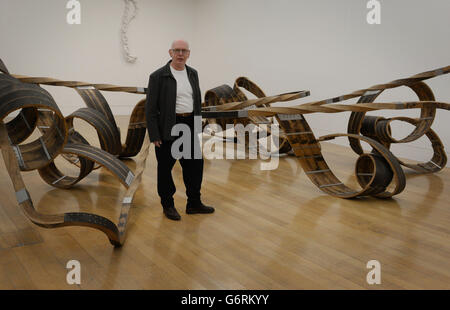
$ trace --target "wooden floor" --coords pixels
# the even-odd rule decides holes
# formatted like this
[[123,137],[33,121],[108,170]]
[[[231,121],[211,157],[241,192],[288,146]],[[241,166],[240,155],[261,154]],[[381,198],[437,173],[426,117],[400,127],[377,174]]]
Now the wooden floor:
[[[45,229],[32,225],[21,213],[16,203],[13,188],[1,160],[0,169],[1,198],[0,203],[0,289],[450,289],[450,168],[434,175],[417,175],[409,172],[405,191],[393,199],[387,200],[372,199],[344,200],[325,195],[310,182],[293,156],[281,157],[278,169],[270,171],[260,171],[260,160],[205,160],[202,196],[205,203],[216,207],[216,213],[208,215],[188,215],[184,213],[185,197],[180,165],[176,164],[173,173],[177,188],[175,203],[182,217],[180,222],[170,221],[163,216],[156,190],[156,159],[152,148],[141,187],[137,191],[131,211],[127,242],[122,248],[114,250],[103,233],[88,228],[76,227]],[[106,216],[117,223],[120,205],[125,190],[113,176],[102,168],[93,172],[72,190],[55,189],[43,182],[36,171],[22,173],[36,208],[42,213],[57,213],[71,211],[86,211]],[[330,165],[345,182],[354,183],[352,176],[356,157],[349,148],[323,143],[324,154]],[[366,265],[369,260],[378,260],[381,264],[381,285],[368,285],[366,281],[367,270]],[[68,260],[78,260],[81,264],[81,285],[68,285],[66,281]],[[128,117],[118,117],[124,140]],[[86,129],[90,141],[95,141],[95,133]],[[133,168],[135,163],[130,159],[126,164]]]

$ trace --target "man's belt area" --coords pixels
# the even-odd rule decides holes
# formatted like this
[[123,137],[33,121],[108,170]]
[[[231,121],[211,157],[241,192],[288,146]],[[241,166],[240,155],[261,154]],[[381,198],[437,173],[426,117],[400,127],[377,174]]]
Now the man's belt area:
[[176,116],[181,117],[189,117],[194,115],[194,113],[192,112],[189,112],[185,113],[176,113]]

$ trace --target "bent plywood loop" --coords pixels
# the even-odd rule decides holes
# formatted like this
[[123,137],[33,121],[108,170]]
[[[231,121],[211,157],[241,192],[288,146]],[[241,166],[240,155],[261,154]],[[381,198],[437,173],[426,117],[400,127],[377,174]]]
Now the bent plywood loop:
[[[236,79],[233,89],[227,85],[222,85],[207,91],[205,95],[204,109],[214,107],[214,111],[225,111],[243,109],[251,111],[256,108],[261,107],[270,108],[271,104],[277,102],[290,101],[310,95],[308,91],[293,92],[267,97],[260,87],[246,77],[240,77]],[[263,136],[271,135],[270,127],[261,125],[269,125],[273,124],[273,120],[268,119],[265,115],[253,114],[248,114],[248,117],[240,118],[227,118],[223,117],[212,120],[208,119],[208,123],[214,123],[219,125],[224,129],[229,124],[235,125],[240,124],[245,126],[251,123],[259,127],[258,130],[263,130],[268,132]],[[281,133],[280,137],[275,138],[281,138],[279,145],[279,153],[288,153],[291,149],[286,137]],[[248,99],[244,92],[239,88],[243,88],[254,95],[257,99]],[[239,142],[249,146],[248,136],[245,136],[245,140]]]
[[9,143],[8,134],[3,121],[0,121],[0,143],[3,158],[16,193],[17,202],[27,217],[36,225],[47,228],[53,228],[65,226],[88,226],[103,231],[108,237],[111,243],[119,242],[118,229],[112,222],[105,218],[97,215],[84,213],[71,213],[47,215],[37,212],[34,207],[29,193],[22,179],[18,162],[12,147]]
[[140,94],[146,94],[146,89],[139,87],[128,87],[109,84],[96,84],[87,82],[73,81],[65,81],[47,77],[31,77],[23,75],[12,74],[11,76],[15,78],[24,83],[38,84],[47,85],[58,86],[62,86],[72,88],[93,88],[104,91],[123,92],[133,93]]
[[[104,232],[114,246],[123,245],[131,200],[140,182],[142,172],[148,152],[148,144],[142,152],[146,158],[140,156],[137,165],[140,174],[137,180],[134,174],[117,156],[121,155],[134,156],[141,150],[145,135],[145,116],[143,109],[145,100],[138,103],[133,111],[129,126],[126,145],[120,144],[120,133],[108,104],[97,88],[77,89],[88,107],[79,109],[65,119],[50,94],[38,85],[22,83],[8,74],[0,74],[0,119],[1,123],[0,132],[3,157],[16,192],[18,203],[26,215],[34,224],[47,228],[53,228],[65,226],[87,226]],[[96,164],[106,168],[128,189],[126,194],[128,198],[121,203],[121,214],[118,227],[110,220],[100,215],[81,212],[73,212],[49,215],[40,213],[35,210],[30,196],[20,174],[20,170],[27,171],[37,169],[42,178],[50,185],[62,188],[70,188],[91,172]],[[80,118],[92,125],[97,131],[102,149],[90,145],[73,127],[73,118]],[[79,175],[74,177],[62,174],[53,161],[58,155],[62,155],[70,162],[78,166],[80,170]],[[20,145],[37,128],[42,136],[30,143]],[[20,111],[7,125],[3,124],[3,118],[15,111]],[[39,79],[29,79],[28,83],[39,82]]]
[[[442,142],[436,132],[430,128],[426,131],[425,135],[428,139],[431,144],[433,150],[433,154],[431,159],[427,162],[420,163],[414,164],[403,161],[405,160],[398,159],[401,165],[407,167],[416,171],[420,173],[433,173],[443,170],[447,163],[447,156]],[[400,121],[406,122],[415,126],[421,120],[414,119],[407,117],[396,117],[395,120]]]
[[[421,107],[421,112],[419,121],[414,124],[415,126],[414,130],[406,137],[400,140],[397,140],[393,138],[390,132],[389,125],[391,121],[395,120],[395,117],[391,120],[384,120],[378,124],[378,131],[383,134],[378,135],[379,139],[381,139],[383,143],[405,143],[414,141],[425,135],[428,130],[430,129],[436,114],[436,104],[426,104]],[[435,101],[434,95],[431,89],[423,82],[418,82],[414,84],[404,84],[413,90],[417,95],[420,101],[431,102]],[[348,125],[348,133],[353,134],[359,134],[361,131],[366,112],[352,112]],[[364,95],[359,99],[358,104],[363,103],[365,104],[374,102],[377,97],[383,92],[383,88],[378,91]],[[357,140],[349,138],[350,144],[353,150],[359,154],[362,152],[362,148]]]
[[135,194],[142,180],[142,176],[144,171],[149,153],[150,141],[146,133],[144,136],[144,142],[141,150],[137,159],[137,163],[135,171],[135,176],[133,180],[127,190],[122,201],[122,205],[120,214],[118,227],[120,239],[120,244],[123,244],[124,240],[125,240],[126,230],[129,218],[129,211]]
[[9,72],[2,60],[0,58],[0,72],[2,72],[6,74],[9,74]]
[[145,107],[146,99],[141,99],[135,106],[132,111],[129,122],[128,127],[125,143],[122,147],[119,157],[123,158],[136,156],[140,151],[143,145],[145,136],[147,131],[146,119],[145,114]]
[[[7,124],[5,130],[9,129],[8,133],[8,137],[12,144],[13,149],[19,160],[19,166],[22,171],[29,171],[41,168],[49,164],[61,151],[64,145],[67,141],[67,128],[62,114],[53,99],[48,92],[36,85],[27,85],[7,76],[2,74],[0,77],[0,87],[2,91],[0,94],[0,120],[3,121],[10,113],[27,108],[27,112],[21,111],[17,117],[10,121],[19,128],[13,128]],[[40,111],[51,116],[52,121],[43,135],[31,142],[24,144],[18,144],[31,134],[37,125],[37,116]],[[17,133],[17,129],[24,129],[25,134]]]
[[[108,103],[99,90],[146,94],[148,90],[144,88],[59,80],[51,78],[11,75],[0,59],[0,139],[3,157],[16,192],[19,205],[34,224],[49,228],[77,225],[91,227],[104,232],[115,247],[124,243],[131,204],[141,180],[149,150],[144,109],[145,100],[141,100],[134,108],[129,122],[126,141],[122,146],[120,132]],[[233,87],[223,85],[206,92],[202,113],[208,120],[222,125],[231,124],[275,124],[275,118],[283,130],[279,136],[285,143],[281,143],[280,152],[291,149],[298,158],[307,175],[315,185],[328,194],[343,198],[370,196],[388,198],[401,192],[405,187],[405,177],[400,164],[421,172],[437,172],[445,166],[447,159],[442,142],[431,128],[437,109],[450,110],[450,103],[436,101],[431,90],[424,81],[450,72],[450,66],[440,68],[324,100],[289,106],[271,106],[277,102],[287,102],[308,96],[310,91],[299,91],[267,96],[255,83],[244,77],[237,78]],[[111,171],[127,189],[121,204],[121,210],[118,225],[100,215],[75,212],[51,215],[39,214],[34,208],[29,194],[20,175],[20,171],[38,170],[43,179],[52,186],[68,188],[74,185],[96,168],[101,166]],[[355,165],[356,179],[362,188],[356,190],[342,183],[331,170],[322,155],[320,142],[347,136],[353,150],[360,155]],[[316,139],[303,115],[312,113],[338,113],[351,111],[347,134],[332,134]],[[408,143],[425,135],[430,140],[434,153],[430,161],[418,164],[406,163],[397,159],[389,150],[391,143]],[[75,89],[87,105],[65,118],[48,92],[38,84],[70,87]],[[373,102],[382,92],[400,86],[408,86],[418,95],[420,101],[396,102]],[[73,127],[74,118],[81,118],[96,129],[101,148],[91,146]],[[390,109],[399,110],[421,108],[420,118],[397,117],[389,118],[365,115],[367,112]],[[59,154],[80,169],[79,175],[73,177],[62,175],[53,161]],[[397,140],[392,136],[391,123],[395,121],[402,121],[414,125],[414,130],[405,138]],[[136,169],[134,173],[118,158],[135,156],[139,153]],[[30,143],[22,144],[38,128],[42,137]],[[360,141],[368,143],[372,148],[371,153],[363,153]],[[16,111],[20,112],[5,125],[2,119]],[[358,104],[343,104],[339,102],[359,97]],[[257,99],[248,99],[244,90],[253,94]]]
[[[326,162],[322,153],[320,144],[303,115],[294,115],[278,114],[277,117],[278,122],[285,132],[295,155],[298,159],[307,176],[319,189],[332,196],[343,198],[352,198],[369,195],[382,198],[388,198],[401,192],[405,186],[405,177],[403,171],[395,157],[381,144],[369,138],[361,136],[349,134],[335,134],[322,137],[320,141],[330,140],[340,136],[346,136],[365,141],[373,147],[376,153],[367,155],[373,160],[373,166],[371,171],[365,171],[366,174],[371,173],[372,177],[366,182],[360,182],[363,188],[359,190],[352,189],[336,177]],[[393,172],[393,177],[395,184],[395,189],[391,192],[386,190],[388,184],[384,183],[385,177]],[[380,175],[380,170],[384,171],[384,175]]]

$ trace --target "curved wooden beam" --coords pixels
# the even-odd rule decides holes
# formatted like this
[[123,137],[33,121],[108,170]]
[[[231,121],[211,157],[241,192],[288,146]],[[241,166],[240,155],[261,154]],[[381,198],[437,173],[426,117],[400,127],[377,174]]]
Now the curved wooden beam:
[[[215,98],[216,111],[231,111],[246,108],[256,104],[255,108],[248,109],[246,114],[249,118],[261,116],[266,117],[272,116],[276,117],[294,153],[298,158],[307,175],[315,185],[328,194],[343,198],[352,198],[368,195],[380,198],[388,198],[401,192],[405,186],[405,179],[403,171],[399,166],[402,165],[423,173],[437,172],[446,165],[447,159],[443,144],[436,133],[431,128],[437,109],[450,109],[450,104],[436,101],[432,91],[423,81],[435,77],[446,74],[450,72],[450,66],[421,73],[408,78],[400,79],[384,84],[380,84],[336,97],[287,107],[279,106],[275,107],[261,106],[265,103],[275,100],[282,101],[279,97],[275,96],[243,101],[224,103]],[[344,136],[348,138],[352,149],[360,155],[355,168],[357,180],[363,189],[355,190],[342,183],[333,173],[322,156],[319,142]],[[347,134],[333,134],[316,139],[311,129],[304,118],[303,114],[318,113],[340,113],[347,111],[352,112],[349,122]],[[416,140],[425,135],[430,140],[433,150],[433,156],[431,160],[425,163],[411,164],[398,159],[388,150],[392,143],[408,143]],[[373,102],[383,91],[400,86],[406,86],[412,89],[418,97],[420,101],[398,102]],[[397,117],[387,119],[383,117],[367,116],[366,112],[388,109],[402,110],[417,108],[421,110],[419,118]],[[403,121],[414,125],[414,130],[406,137],[398,140],[392,137],[390,123],[394,121]],[[235,99],[227,99],[231,88],[225,85],[212,90],[217,98],[224,97],[225,101]],[[373,149],[371,153],[364,153],[360,141],[367,142]],[[357,104],[340,104],[339,102],[361,96]],[[392,191],[386,189],[392,181],[396,184]],[[289,96],[296,98],[297,94],[293,93],[284,98],[290,100]]]
[[[125,240],[126,225],[133,197],[141,181],[141,177],[148,154],[149,142],[146,143],[141,151],[146,132],[144,107],[145,99],[140,101],[133,111],[130,121],[126,144],[122,145],[120,141],[120,133],[108,104],[97,88],[78,82],[60,83],[55,80],[35,78],[23,78],[28,84],[23,83],[11,76],[1,61],[0,68],[4,74],[0,74],[0,141],[3,157],[16,193],[17,200],[24,213],[33,223],[42,227],[51,228],[67,226],[87,226],[104,232],[114,246],[121,246]],[[81,180],[94,169],[103,166],[116,176],[127,189],[126,195],[121,204],[121,211],[118,226],[106,218],[99,215],[82,212],[72,212],[51,215],[39,213],[35,210],[30,196],[21,177],[20,170],[27,171],[38,169],[40,175],[50,185],[62,188],[70,188]],[[67,117],[63,117],[52,96],[38,85],[31,84],[40,82],[52,85],[75,87],[87,106],[76,111]],[[98,133],[101,149],[91,146],[73,127],[74,118],[82,119],[94,127]],[[81,169],[79,175],[74,177],[63,175],[55,165],[54,160],[59,154]],[[129,157],[140,153],[136,170],[137,176],[121,161],[117,157]],[[36,127],[41,133],[41,137],[31,143],[20,144],[33,133]],[[110,85],[98,84],[99,89],[134,92],[128,88],[114,88]],[[2,120],[13,111],[20,111],[16,117],[5,125]]]
[[[140,100],[133,110],[130,120],[125,144],[121,144],[120,131],[108,104],[100,91],[116,91],[140,94],[146,94],[148,89],[136,87],[126,87],[109,84],[97,84],[75,81],[64,81],[51,78],[11,75],[0,59],[0,143],[4,159],[15,190],[19,205],[30,220],[40,226],[50,228],[65,226],[88,226],[104,232],[115,247],[124,243],[131,204],[135,193],[140,184],[148,155],[150,143],[146,137],[145,99]],[[389,198],[403,191],[406,181],[400,164],[423,173],[437,172],[446,165],[447,159],[443,144],[431,127],[438,109],[450,110],[450,103],[436,101],[433,93],[424,81],[450,72],[450,65],[438,69],[425,72],[328,99],[291,106],[270,106],[276,102],[287,102],[308,96],[310,91],[300,91],[268,96],[255,83],[244,77],[237,78],[233,87],[223,85],[207,91],[202,110],[210,115],[216,111],[220,116],[214,120],[224,128],[227,124],[272,124],[275,118],[283,130],[279,137],[283,140],[280,150],[292,151],[298,158],[306,174],[314,184],[327,194],[343,198],[370,196],[381,198]],[[22,178],[20,172],[37,169],[44,180],[55,187],[68,188],[76,184],[92,171],[101,166],[112,172],[127,189],[121,208],[118,225],[100,215],[78,212],[50,215],[41,214],[35,210]],[[338,137],[347,137],[353,150],[360,155],[355,166],[356,177],[361,189],[354,189],[342,183],[330,169],[321,152],[320,142],[334,139]],[[330,134],[317,139],[303,116],[312,113],[340,113],[347,111],[352,112],[348,126],[348,133]],[[416,140],[425,135],[430,141],[434,152],[431,161],[417,164],[406,163],[396,158],[389,150],[391,143],[408,143]],[[70,87],[75,89],[87,106],[64,117],[50,94],[38,84]],[[397,102],[374,102],[383,91],[406,85],[417,94],[419,101]],[[96,129],[101,148],[92,147],[73,127],[74,118],[82,119]],[[367,112],[388,109],[400,110],[417,108],[422,111],[418,118],[400,117],[388,118],[366,115]],[[81,169],[78,176],[65,176],[56,167],[54,160],[59,154]],[[392,136],[390,124],[394,121],[402,121],[413,125],[414,129],[407,137],[397,140]],[[118,158],[138,155],[136,171],[132,172]],[[29,143],[21,144],[32,134],[36,127],[41,131],[41,137]],[[7,115],[19,110],[19,114],[6,124],[2,123]],[[364,153],[360,141],[368,143],[372,148],[371,153]],[[359,97],[358,104],[343,104],[339,102]],[[257,98],[249,100],[242,89],[251,93]]]
[[92,87],[98,90],[107,91],[121,92],[125,92],[139,94],[146,94],[146,88],[136,87],[131,87],[121,86],[109,84],[96,84],[87,82],[75,81],[65,81],[47,77],[32,77],[23,75],[11,74],[11,76],[15,78],[24,83],[38,84],[47,85],[58,86],[62,86],[71,88],[75,88]]

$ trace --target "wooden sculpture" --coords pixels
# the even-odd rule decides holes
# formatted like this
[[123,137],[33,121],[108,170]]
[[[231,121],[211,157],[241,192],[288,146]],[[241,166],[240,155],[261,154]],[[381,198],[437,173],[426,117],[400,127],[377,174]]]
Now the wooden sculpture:
[[[148,152],[149,142],[145,139],[146,131],[144,107],[145,99],[138,102],[131,115],[125,146],[121,144],[120,134],[109,106],[98,89],[138,93],[141,89],[117,87],[113,85],[99,85],[77,82],[61,83],[52,79],[46,79],[45,83],[53,85],[62,85],[75,88],[85,102],[87,107],[79,109],[67,117],[63,116],[50,94],[38,85],[45,82],[40,79],[22,77],[22,81],[9,74],[4,64],[0,61],[0,96],[0,141],[4,160],[16,192],[16,198],[25,215],[35,224],[47,228],[66,226],[87,226],[103,231],[114,246],[121,246],[124,241],[129,209],[135,192],[140,182]],[[70,188],[84,178],[94,169],[102,165],[116,176],[127,189],[122,205],[118,225],[106,218],[95,214],[76,212],[52,215],[42,215],[35,210],[30,196],[19,172],[38,169],[40,175],[49,185],[60,188]],[[74,118],[79,118],[84,120],[96,129],[100,142],[101,148],[91,146],[75,129],[73,125]],[[79,175],[74,177],[62,174],[55,165],[54,160],[59,154],[79,168]],[[134,174],[119,158],[135,156],[141,151]],[[41,133],[41,137],[31,143],[20,144],[32,134],[36,127]],[[5,124],[3,121],[6,116],[15,111],[21,111],[14,119]]]
[[[114,246],[121,246],[124,242],[130,207],[135,193],[140,183],[149,150],[149,140],[146,135],[146,126],[144,109],[145,99],[140,100],[131,113],[125,145],[121,144],[120,133],[108,104],[100,91],[114,91],[144,94],[150,89],[73,81],[63,81],[45,77],[31,77],[11,74],[0,58],[0,103],[0,142],[3,158],[16,193],[17,202],[28,218],[37,225],[48,228],[67,226],[88,226],[104,232]],[[292,152],[299,160],[306,174],[314,184],[327,194],[343,198],[366,196],[387,198],[402,192],[406,183],[402,165],[423,173],[437,172],[445,167],[447,160],[443,145],[438,136],[431,128],[437,109],[450,109],[450,104],[436,101],[431,90],[423,81],[450,72],[450,66],[426,72],[404,79],[397,80],[333,98],[289,107],[271,107],[271,103],[289,101],[308,96],[310,91],[298,91],[269,97],[254,83],[243,76],[237,79],[233,88],[223,85],[206,92],[201,116],[210,123],[225,124],[272,124],[275,118],[283,131],[280,135],[280,153]],[[45,182],[52,186],[60,188],[71,188],[100,165],[109,170],[127,189],[121,205],[121,212],[117,225],[108,219],[99,215],[81,212],[47,215],[41,214],[34,209],[32,201],[21,176],[21,171],[37,170]],[[356,178],[362,189],[353,189],[342,183],[331,171],[321,152],[320,142],[342,136],[348,137],[352,149],[359,155],[355,168]],[[316,138],[303,115],[311,113],[337,113],[351,110],[347,133],[334,134]],[[389,150],[391,143],[407,143],[415,140],[425,135],[431,141],[434,153],[430,161],[420,164],[405,163],[394,156]],[[74,88],[87,105],[64,117],[52,97],[40,84]],[[408,86],[417,94],[419,102],[374,103],[375,99],[384,91],[399,86]],[[397,117],[389,119],[383,117],[367,116],[365,112],[386,109],[408,109],[421,108],[420,118]],[[82,119],[96,129],[101,148],[91,146],[74,127],[74,118]],[[415,126],[413,132],[404,139],[398,140],[392,138],[390,124],[393,120],[406,122]],[[64,175],[53,161],[59,155],[80,169],[77,177]],[[133,173],[119,158],[138,156],[136,168]],[[37,128],[42,135],[33,142],[22,144]],[[336,104],[342,101],[360,96],[358,104]],[[371,153],[364,153],[360,141],[368,143],[372,148]],[[20,111],[16,117],[5,124],[5,117],[15,111]],[[258,98],[249,100],[240,88],[244,88]]]
[[[207,91],[205,95],[205,102],[203,105],[205,111],[210,111],[219,106],[235,110],[244,109],[246,110],[255,108],[257,106],[251,102],[240,88],[242,87],[260,99],[257,100],[258,106],[266,107],[270,107],[271,103],[278,102],[288,101],[309,96],[310,92],[306,91],[287,93],[276,96],[268,97],[265,94],[256,84],[245,77],[240,77],[236,80],[233,88],[225,84]],[[216,123],[225,129],[227,124],[242,124],[244,127],[250,123],[257,125],[266,124],[272,124],[274,120],[270,120],[264,116],[255,116],[236,118],[231,117],[215,118],[210,118],[204,123],[205,127],[209,123]],[[281,138],[279,144],[279,153],[285,153],[290,152],[291,148],[286,137],[274,137]],[[245,141],[240,141],[241,143],[248,144],[248,136],[245,136]],[[272,133],[268,132],[265,136],[268,136]],[[239,104],[235,103],[242,102]]]
[[[432,91],[423,81],[450,72],[450,66],[418,74],[411,77],[377,85],[348,94],[324,100],[288,107],[266,107],[266,98],[237,103],[225,103],[232,92],[230,87],[227,92],[219,93],[213,101],[215,111],[228,111],[245,108],[251,104],[258,108],[246,110],[241,116],[252,120],[259,116],[269,117],[274,115],[284,132],[280,138],[287,139],[295,155],[299,160],[306,174],[314,184],[327,194],[342,198],[351,198],[365,196],[373,196],[379,198],[387,198],[400,193],[405,187],[406,181],[404,173],[400,165],[410,168],[422,173],[430,173],[440,171],[446,166],[447,159],[443,144],[438,136],[431,128],[438,108],[449,110],[450,104],[436,101]],[[339,180],[328,166],[321,152],[320,141],[330,140],[343,136],[348,137],[352,149],[360,156],[357,161],[355,169],[356,178],[362,189],[352,189]],[[328,113],[337,113],[351,110],[347,133],[339,133],[316,138],[305,118],[304,114],[319,112]],[[425,135],[430,140],[434,153],[432,159],[426,163],[414,164],[406,163],[398,159],[390,152],[389,148],[392,143],[409,143]],[[420,101],[411,102],[373,103],[383,91],[400,86],[406,86],[412,89],[418,97]],[[366,116],[365,112],[384,109],[393,109],[397,110],[421,108],[420,118],[396,117],[389,119],[373,116]],[[415,126],[413,132],[403,139],[397,140],[392,137],[390,124],[393,120],[406,122]],[[335,104],[355,97],[360,97],[358,104]],[[371,153],[364,153],[360,141],[368,143],[372,148]],[[205,110],[211,104],[206,103]],[[392,189],[388,189],[392,183]]]

